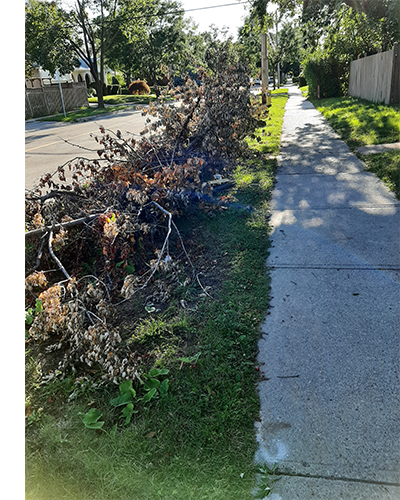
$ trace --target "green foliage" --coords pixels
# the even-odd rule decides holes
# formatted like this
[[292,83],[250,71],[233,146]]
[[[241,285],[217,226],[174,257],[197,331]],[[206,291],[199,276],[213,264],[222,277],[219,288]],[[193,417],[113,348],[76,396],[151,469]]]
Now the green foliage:
[[30,63],[35,63],[40,65],[45,70],[54,76],[58,68],[61,74],[69,73],[75,66],[79,66],[79,62],[76,54],[74,50],[73,44],[76,40],[71,23],[70,18],[57,1],[51,3],[37,0],[28,0],[25,7],[25,47]]
[[120,396],[111,400],[111,404],[116,407],[123,406],[125,407],[122,410],[122,415],[125,419],[125,424],[127,425],[129,424],[134,413],[136,413],[133,408],[133,401],[136,397],[136,391],[132,387],[132,381],[124,380],[119,386]]
[[362,159],[368,171],[375,173],[396,195],[396,198],[400,200],[400,151],[392,151],[390,152],[367,155],[363,155]]
[[[36,299],[34,308],[29,308],[25,313],[25,322],[27,326],[30,326],[33,322],[36,316],[43,312],[43,305],[41,300],[40,299]],[[29,332],[26,328],[25,333],[25,337],[29,337]]]
[[[308,65],[308,72],[304,71],[307,81],[310,86],[310,95],[315,96],[315,84],[318,79],[324,88],[323,96],[338,96],[347,94],[350,63],[352,60],[392,49],[395,42],[400,40],[400,3],[396,0],[379,0],[375,2],[366,2],[360,3],[349,0],[342,3],[323,0],[315,0],[307,2],[307,6],[303,11],[302,28],[304,44],[306,51],[304,66]],[[332,78],[331,85],[329,81],[329,74]]]
[[86,428],[96,430],[101,430],[105,422],[98,420],[101,418],[102,414],[99,409],[93,408],[84,416],[84,417],[82,421]]
[[148,402],[155,397],[159,396],[165,398],[168,392],[169,386],[169,380],[167,379],[163,380],[163,382],[160,382],[159,377],[165,375],[169,373],[169,369],[161,369],[153,368],[148,374],[144,374],[144,389],[147,393],[143,398],[143,402]]
[[337,59],[321,50],[318,50],[309,54],[303,62],[304,71],[304,75],[309,88],[309,95],[312,97],[318,97],[318,87],[319,89],[319,97],[336,97],[341,95],[340,74],[340,67]]
[[353,149],[359,146],[397,142],[400,134],[400,112],[396,107],[379,104],[364,100],[352,97],[345,97],[343,98],[335,98],[318,101],[313,101],[318,109],[346,142]]
[[276,473],[278,469],[278,465],[276,462],[271,468],[266,464],[258,468],[259,476],[259,481],[257,486],[257,490],[255,494],[255,500],[259,500],[263,499],[268,496],[272,493],[274,484],[276,480],[281,479],[276,477]]

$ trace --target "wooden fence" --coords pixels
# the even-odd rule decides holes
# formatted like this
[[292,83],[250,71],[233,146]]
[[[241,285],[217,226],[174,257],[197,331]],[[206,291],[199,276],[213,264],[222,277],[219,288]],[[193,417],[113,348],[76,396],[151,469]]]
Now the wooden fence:
[[400,104],[400,63],[399,44],[395,44],[393,49],[384,53],[380,53],[356,60],[352,61],[350,67],[349,87],[348,91],[349,95],[365,99],[374,102],[389,104],[393,105]]
[[[25,119],[55,114],[59,113],[63,111],[60,93],[59,85],[46,85],[39,88],[25,88]],[[88,100],[85,82],[75,82],[71,83],[65,83],[61,84],[65,109],[66,111],[76,109],[83,106],[88,106]]]

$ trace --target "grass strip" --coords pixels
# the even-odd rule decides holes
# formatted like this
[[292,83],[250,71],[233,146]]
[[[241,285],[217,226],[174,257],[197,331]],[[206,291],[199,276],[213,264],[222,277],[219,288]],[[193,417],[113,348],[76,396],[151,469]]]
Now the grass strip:
[[387,151],[389,152],[366,155],[360,155],[365,165],[367,170],[377,175],[396,195],[397,199],[400,199],[400,151]]
[[[227,196],[236,201],[235,208],[206,213],[198,212],[176,222],[185,238],[192,238],[192,243],[205,258],[206,265],[215,267],[215,278],[219,277],[219,284],[212,292],[213,300],[205,296],[194,311],[171,306],[161,317],[147,320],[141,327],[149,329],[146,338],[150,349],[160,347],[159,340],[166,331],[172,331],[186,343],[188,355],[200,354],[196,364],[182,363],[172,357],[169,362],[170,389],[167,397],[135,406],[136,415],[127,427],[109,401],[117,395],[117,389],[83,387],[81,396],[75,401],[68,403],[65,398],[71,393],[72,379],[44,387],[35,386],[35,359],[27,363],[28,396],[42,407],[27,429],[26,452],[26,500],[74,499],[119,500],[192,500],[250,500],[255,481],[254,454],[256,450],[254,423],[259,415],[259,400],[256,388],[258,373],[255,363],[261,322],[265,316],[269,301],[269,280],[265,265],[269,247],[268,204],[272,190],[286,97],[274,96],[266,126],[253,134],[263,140],[249,139],[249,157],[241,162],[235,174],[236,185]],[[101,410],[106,432],[99,433],[82,426],[83,415],[93,406]],[[116,434],[110,432],[115,422],[118,426]]]
[[396,195],[400,200],[399,184],[400,180],[400,169],[399,152],[393,152],[365,155],[358,153],[356,148],[368,145],[398,142],[400,138],[400,111],[397,107],[374,103],[365,100],[352,97],[339,97],[341,98],[318,99],[309,99],[328,121],[332,127],[365,164],[368,171],[375,173]]
[[132,108],[132,105],[117,105],[113,106],[107,106],[106,108],[100,109],[88,106],[73,111],[67,112],[65,118],[63,113],[41,118],[37,120],[41,121],[70,122],[75,122],[81,119],[88,118],[95,116],[123,110]]
[[[150,94],[148,95],[111,95],[103,97],[105,104],[112,104],[116,105],[130,103],[138,104],[142,105],[147,104],[157,99],[155,94]],[[87,100],[91,103],[98,103],[97,97],[92,97]]]

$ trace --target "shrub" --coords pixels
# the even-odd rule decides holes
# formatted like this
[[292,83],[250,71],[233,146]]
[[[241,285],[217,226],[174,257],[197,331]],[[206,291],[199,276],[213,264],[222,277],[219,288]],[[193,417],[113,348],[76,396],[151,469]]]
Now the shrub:
[[145,81],[137,80],[130,84],[128,89],[128,93],[132,95],[141,95],[150,94],[150,88]]
[[303,63],[304,67],[304,75],[306,81],[302,82],[302,78],[300,76],[299,87],[304,86],[308,84],[310,97],[318,97],[318,85],[319,87],[320,98],[337,97],[341,95],[340,70],[340,66],[338,60],[332,55],[327,55],[320,50],[308,55],[308,56]]

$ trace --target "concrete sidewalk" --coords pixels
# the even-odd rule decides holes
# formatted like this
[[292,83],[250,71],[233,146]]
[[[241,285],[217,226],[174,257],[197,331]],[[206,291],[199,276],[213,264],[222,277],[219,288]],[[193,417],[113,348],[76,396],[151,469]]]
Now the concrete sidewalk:
[[271,308],[263,326],[263,336],[259,343],[259,362],[264,378],[260,384],[261,418],[257,425],[259,448],[256,457],[257,462],[278,463],[282,476],[275,484],[273,499],[292,500],[365,499],[400,500],[400,403],[399,395],[400,272],[400,229],[399,202],[377,177],[363,170],[363,165],[341,140],[311,103],[304,99],[298,87],[289,87],[289,99],[286,107],[276,187],[273,194],[271,223],[273,227],[272,246],[267,263],[271,271]]

